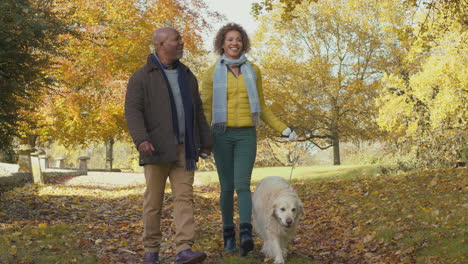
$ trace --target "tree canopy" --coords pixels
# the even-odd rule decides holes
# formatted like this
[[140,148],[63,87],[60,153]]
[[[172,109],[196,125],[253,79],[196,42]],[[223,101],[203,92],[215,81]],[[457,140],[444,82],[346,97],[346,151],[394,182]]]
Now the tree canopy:
[[55,91],[42,98],[40,111],[32,113],[37,121],[29,130],[42,136],[42,140],[55,140],[68,145],[84,145],[94,142],[101,142],[113,139],[121,139],[127,137],[123,109],[126,84],[131,74],[146,62],[146,57],[151,51],[152,44],[151,35],[156,28],[162,26],[171,26],[180,30],[184,38],[186,54],[183,60],[189,64],[198,62],[197,58],[206,54],[201,44],[203,32],[209,30],[211,21],[219,18],[218,14],[208,10],[203,0],[177,0],[161,1],[151,0],[85,1],[81,0],[63,1],[55,0],[55,10],[62,12],[73,12],[71,16],[67,17],[67,22],[72,24],[80,34],[80,38],[67,35],[61,37],[71,39],[62,50],[64,55],[55,57],[58,65],[47,72],[57,80]]
[[468,73],[466,21],[464,17],[461,1],[433,1],[422,5],[415,16],[415,26],[409,36],[407,51],[398,68],[384,77],[384,87],[378,100],[379,106],[379,115],[378,122],[381,128],[398,136],[397,141],[406,143],[407,148],[415,154],[422,166],[446,166],[458,160],[467,160],[467,117]]
[[271,100],[272,106],[307,138],[320,148],[334,147],[334,164],[340,164],[339,149],[340,140],[368,139],[377,137],[377,126],[374,121],[377,109],[374,102],[383,72],[395,63],[391,54],[394,48],[392,43],[398,39],[395,29],[404,17],[404,13],[394,1],[383,1],[371,4],[358,1],[331,1],[324,0],[311,4],[306,3],[296,6],[294,11],[295,17],[289,20],[282,19],[283,7],[279,4],[274,5],[270,14],[261,17],[261,24],[255,40],[257,50],[256,57],[261,63],[264,75],[265,90]]
[[0,2],[0,11],[1,15],[0,26],[0,115],[0,150],[9,148],[13,136],[21,134],[18,128],[19,121],[24,123],[31,122],[22,113],[26,111],[37,111],[35,103],[47,90],[54,80],[45,71],[53,66],[52,56],[56,56],[59,49],[64,43],[65,39],[60,39],[60,35],[71,32],[63,18],[64,14],[57,14],[52,8],[52,1],[44,0],[6,0]]
[[[335,164],[340,164],[340,143],[374,139],[398,144],[396,150],[412,153],[423,166],[445,166],[457,160],[466,160],[468,155],[467,138],[467,45],[465,5],[461,0],[391,0],[369,1],[347,0],[263,0],[252,4],[252,12],[261,22],[253,40],[253,50],[250,54],[261,69],[267,102],[279,117],[298,131],[303,141],[307,141],[322,149],[333,147]],[[14,136],[39,135],[42,142],[57,141],[68,146],[85,146],[92,143],[128,139],[123,110],[125,88],[130,75],[144,63],[152,48],[151,33],[158,26],[172,26],[180,30],[184,39],[186,52],[183,60],[197,74],[201,74],[208,62],[202,36],[211,32],[211,25],[222,17],[210,10],[204,0],[115,0],[111,1],[77,0],[5,0],[0,3],[0,86],[0,151],[8,148]],[[259,130],[262,137],[270,132],[262,126]]]

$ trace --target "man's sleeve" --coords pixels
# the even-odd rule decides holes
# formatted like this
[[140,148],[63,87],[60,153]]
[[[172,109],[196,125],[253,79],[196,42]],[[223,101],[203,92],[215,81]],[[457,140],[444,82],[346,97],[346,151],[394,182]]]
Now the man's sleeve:
[[143,89],[142,85],[141,78],[136,78],[137,72],[130,79],[128,83],[126,95],[125,100],[125,116],[127,124],[128,129],[133,140],[137,148],[141,143],[145,141],[149,141],[149,137],[146,130],[144,120],[144,106]]

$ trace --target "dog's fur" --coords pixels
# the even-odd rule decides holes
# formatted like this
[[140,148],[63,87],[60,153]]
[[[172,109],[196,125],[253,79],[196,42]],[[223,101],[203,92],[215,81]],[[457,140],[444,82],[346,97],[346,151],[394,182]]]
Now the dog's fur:
[[286,180],[277,176],[271,176],[263,179],[257,184],[256,189],[253,195],[253,227],[257,234],[263,239],[264,243],[261,251],[266,257],[274,259],[274,263],[283,263],[287,255],[287,243],[294,237],[297,225],[300,219],[304,214],[303,206],[301,201],[297,194]]

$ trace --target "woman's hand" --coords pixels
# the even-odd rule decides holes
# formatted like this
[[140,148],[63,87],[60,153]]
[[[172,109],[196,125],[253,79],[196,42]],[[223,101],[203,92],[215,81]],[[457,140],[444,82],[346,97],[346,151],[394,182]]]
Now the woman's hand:
[[282,138],[283,137],[287,138],[288,141],[296,141],[298,140],[298,136],[297,135],[293,129],[294,128],[288,127],[287,128],[283,130],[282,134]]

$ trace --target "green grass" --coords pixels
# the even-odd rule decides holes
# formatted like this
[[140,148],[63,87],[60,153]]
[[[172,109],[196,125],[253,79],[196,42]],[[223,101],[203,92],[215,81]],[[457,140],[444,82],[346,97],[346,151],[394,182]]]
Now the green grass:
[[334,199],[340,201],[340,206],[345,209],[346,214],[358,227],[358,235],[362,237],[369,235],[374,237],[373,241],[381,241],[391,247],[398,248],[401,253],[412,257],[418,263],[464,263],[468,250],[466,246],[466,232],[467,198],[466,193],[468,174],[466,169],[453,169],[449,170],[430,170],[382,177],[371,179],[364,177],[358,177],[350,180],[344,179],[335,182],[345,187],[343,191],[336,193]]
[[[417,260],[421,263],[432,256],[442,256],[449,263],[456,263],[456,260],[461,260],[465,259],[468,254],[466,243],[466,233],[453,234],[449,237],[443,238],[441,239],[439,235],[430,234],[426,233],[421,233],[420,235],[424,235],[428,238],[428,242],[429,246],[420,250],[418,253]],[[407,243],[412,244],[412,241],[406,241]]]
[[[352,222],[355,230],[349,230],[352,235],[359,238],[364,248],[357,250],[356,254],[365,254],[372,251],[373,244],[379,243],[382,247],[381,254],[398,255],[399,260],[389,260],[388,264],[400,261],[410,263],[465,263],[468,252],[466,245],[466,218],[468,205],[466,193],[468,174],[466,169],[430,170],[390,175],[381,175],[377,166],[318,166],[316,167],[300,167],[294,171],[293,184],[299,184],[298,193],[306,200],[327,199],[333,207],[343,213],[343,217]],[[253,173],[253,183],[269,175],[277,175],[289,179],[290,167],[255,169]],[[262,257],[253,255],[250,260],[237,257],[224,257],[222,263],[256,263]],[[288,263],[315,263],[311,260],[298,255],[293,255],[288,258]],[[206,184],[216,179],[216,174],[211,172],[207,174]],[[322,219],[332,218],[324,214]],[[363,242],[367,236],[368,242]],[[272,263],[271,259],[265,263]]]
[[[329,180],[346,179],[361,176],[377,176],[379,172],[377,166],[373,165],[364,166],[360,165],[343,165],[339,166],[318,166],[298,167],[293,170],[292,180],[297,181],[314,180],[318,181],[323,180]],[[255,168],[252,173],[252,182],[256,183],[266,176],[280,176],[289,180],[291,171],[291,167],[267,167],[265,168]],[[216,171],[210,171],[206,172],[196,172],[195,179],[202,184],[218,183],[218,176]]]
[[15,227],[0,229],[0,263],[35,263],[39,264],[62,263],[98,263],[97,259],[90,253],[83,251],[79,246],[79,238],[76,233],[79,227],[63,224],[50,226],[43,224],[36,225],[38,226],[29,225],[21,227]]
[[[232,255],[230,256],[223,256],[220,260],[220,264],[257,264],[264,263],[271,264],[275,261],[272,259],[267,259],[263,260],[263,256],[259,255],[258,249],[248,254],[250,255],[244,257]],[[306,256],[296,254],[292,254],[287,256],[286,263],[291,264],[312,264],[319,263],[314,261]],[[258,248],[262,246],[258,245]]]

